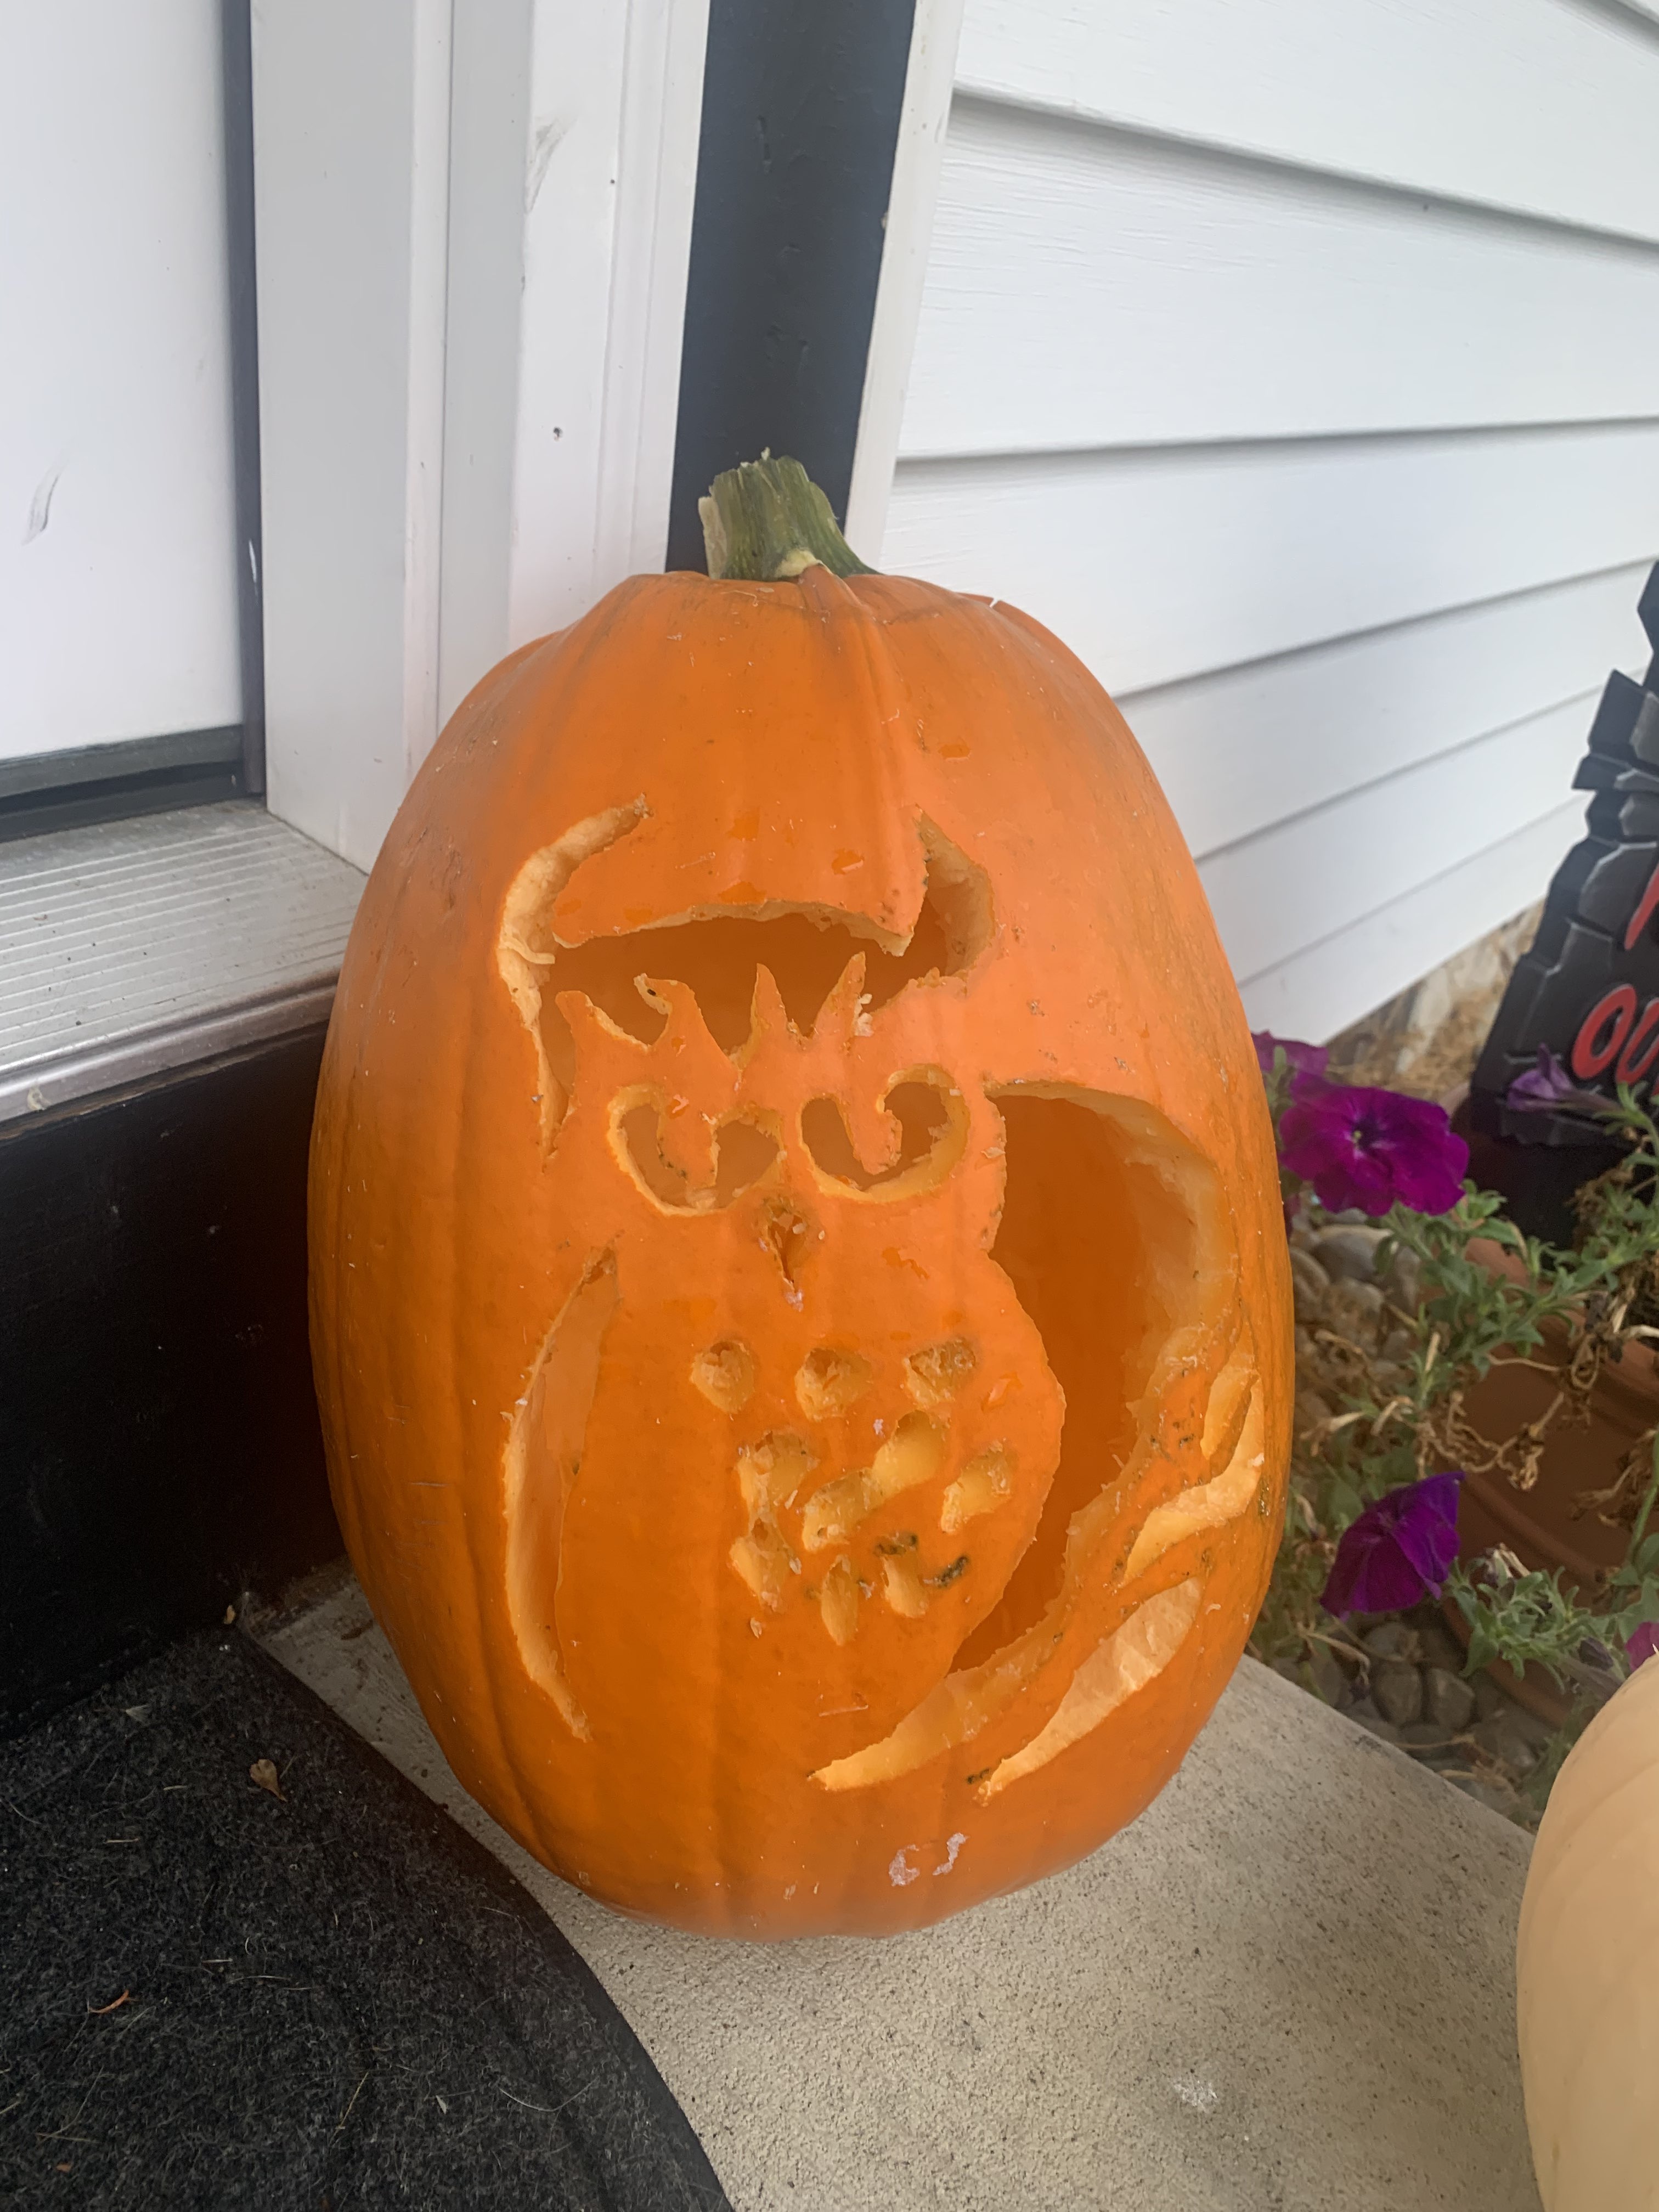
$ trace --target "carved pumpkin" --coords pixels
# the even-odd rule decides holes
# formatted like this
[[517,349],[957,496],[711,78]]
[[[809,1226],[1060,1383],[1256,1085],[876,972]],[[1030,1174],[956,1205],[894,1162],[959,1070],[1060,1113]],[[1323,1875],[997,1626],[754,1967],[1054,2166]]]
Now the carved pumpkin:
[[1659,2102],[1654,2085],[1659,2055],[1659,1660],[1649,1659],[1618,1691],[1574,1746],[1554,1783],[1530,1857],[1516,1945],[1518,2037],[1528,2126],[1543,2212],[1644,2212],[1659,2204]]
[[1291,1390],[1289,1279],[1271,1133],[1246,1024],[1192,865],[1148,768],[1104,692],[1054,640],[1017,610],[860,570],[793,463],[721,479],[710,549],[740,574],[636,577],[575,626],[504,661],[462,705],[413,785],[374,870],[344,962],[321,1081],[312,1169],[313,1342],[335,1498],[356,1570],[456,1774],[532,1853],[601,1899],[685,1927],[755,1936],[909,1928],[1069,1863],[1138,1814],[1174,1771],[1235,1666],[1264,1590],[1280,1522]]

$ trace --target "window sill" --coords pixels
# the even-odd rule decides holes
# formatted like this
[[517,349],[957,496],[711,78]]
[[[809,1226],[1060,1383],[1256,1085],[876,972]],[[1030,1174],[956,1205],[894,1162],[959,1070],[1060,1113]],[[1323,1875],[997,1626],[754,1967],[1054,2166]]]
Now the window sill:
[[0,846],[0,1126],[325,1022],[365,877],[247,801],[228,800],[131,819],[52,831]]

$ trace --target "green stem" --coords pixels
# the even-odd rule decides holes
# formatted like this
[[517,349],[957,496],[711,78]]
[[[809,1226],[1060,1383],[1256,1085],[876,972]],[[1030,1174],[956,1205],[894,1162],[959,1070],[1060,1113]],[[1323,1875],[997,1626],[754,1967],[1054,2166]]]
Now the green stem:
[[839,577],[876,573],[854,554],[840,532],[826,496],[796,459],[763,456],[720,475],[698,507],[705,534],[708,571],[712,578],[775,581],[794,578],[810,567],[822,565]]

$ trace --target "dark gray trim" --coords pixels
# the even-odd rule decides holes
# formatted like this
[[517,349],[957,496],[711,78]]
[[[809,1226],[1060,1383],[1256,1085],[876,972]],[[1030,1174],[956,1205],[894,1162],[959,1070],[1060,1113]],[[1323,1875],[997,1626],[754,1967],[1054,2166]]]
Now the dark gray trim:
[[52,830],[240,797],[242,793],[242,728],[236,724],[222,728],[107,743],[0,763],[0,845]]
[[109,742],[13,760],[0,760],[0,802],[42,792],[169,770],[234,768],[243,757],[243,731],[239,725]]
[[711,0],[667,553],[668,567],[702,569],[705,564],[696,504],[716,474],[768,449],[799,459],[842,517],[848,494],[912,33],[914,0]]
[[153,775],[125,776],[66,789],[54,787],[0,805],[0,845],[57,830],[204,805],[240,796],[240,762],[228,767],[200,770],[163,771]]
[[238,600],[243,714],[240,743],[241,787],[248,796],[262,796],[266,787],[262,585],[263,562],[259,433],[250,0],[222,0],[223,117],[228,262]]
[[0,845],[52,830],[240,797],[242,791],[242,728],[234,726],[109,743],[0,763]]

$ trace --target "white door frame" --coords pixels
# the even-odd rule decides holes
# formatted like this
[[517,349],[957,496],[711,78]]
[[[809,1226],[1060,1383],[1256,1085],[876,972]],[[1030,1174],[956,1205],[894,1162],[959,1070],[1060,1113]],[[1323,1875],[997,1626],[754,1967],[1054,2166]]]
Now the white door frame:
[[273,813],[365,868],[445,715],[502,652],[573,619],[630,570],[661,565],[665,535],[708,0],[254,0],[252,26],[269,802]]

